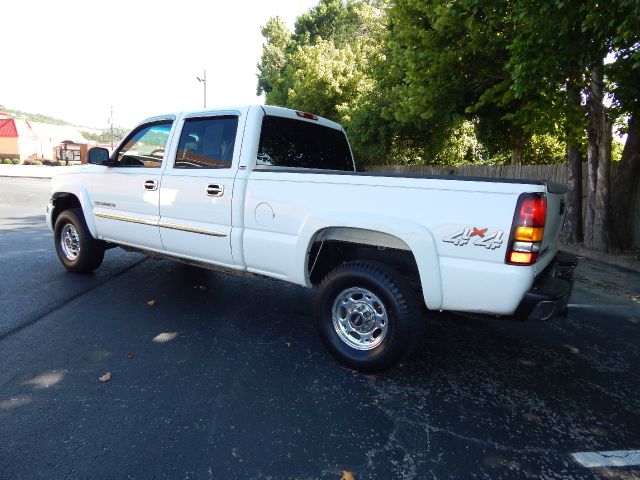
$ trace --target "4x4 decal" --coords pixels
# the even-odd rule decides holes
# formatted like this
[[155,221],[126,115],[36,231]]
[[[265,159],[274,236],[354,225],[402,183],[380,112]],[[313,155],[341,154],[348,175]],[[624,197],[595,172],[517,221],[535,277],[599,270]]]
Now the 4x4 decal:
[[450,243],[456,246],[464,246],[468,244],[473,240],[472,245],[483,247],[487,249],[493,250],[501,247],[503,243],[503,232],[500,230],[493,232],[489,232],[488,228],[466,227],[465,228],[458,230],[442,239],[443,242]]

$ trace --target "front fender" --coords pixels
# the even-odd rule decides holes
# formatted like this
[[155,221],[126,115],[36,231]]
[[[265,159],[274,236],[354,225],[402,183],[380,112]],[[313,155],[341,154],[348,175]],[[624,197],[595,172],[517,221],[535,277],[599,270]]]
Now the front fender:
[[77,183],[69,183],[56,181],[54,176],[52,180],[52,198],[54,198],[69,194],[73,195],[79,200],[87,226],[92,236],[97,239],[98,238],[93,213],[91,198],[85,186]]
[[430,230],[424,226],[410,221],[385,215],[367,214],[360,212],[342,212],[329,212],[316,216],[308,218],[301,229],[295,251],[296,265],[300,265],[300,270],[296,273],[300,276],[294,282],[311,286],[307,270],[307,254],[318,233],[325,228],[333,227],[354,228],[376,231],[394,236],[408,245],[415,258],[419,271],[425,303],[430,310],[441,309],[443,298],[439,260],[435,239]]

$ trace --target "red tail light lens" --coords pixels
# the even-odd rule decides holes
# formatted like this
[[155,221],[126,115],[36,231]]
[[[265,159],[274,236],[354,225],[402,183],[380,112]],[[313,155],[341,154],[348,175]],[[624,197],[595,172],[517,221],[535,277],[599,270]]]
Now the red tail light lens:
[[536,262],[540,254],[546,220],[547,204],[545,194],[534,193],[529,193],[520,195],[516,208],[509,246],[507,253],[506,263],[516,265],[531,265]]
[[533,196],[520,197],[519,205],[519,211],[518,226],[529,227],[544,227],[546,219],[547,204],[545,195],[537,195]]

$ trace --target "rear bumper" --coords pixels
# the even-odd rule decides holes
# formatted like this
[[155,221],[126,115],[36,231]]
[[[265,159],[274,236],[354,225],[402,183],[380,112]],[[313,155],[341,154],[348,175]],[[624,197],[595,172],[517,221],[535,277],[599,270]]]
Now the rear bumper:
[[560,251],[556,256],[553,261],[536,280],[531,290],[526,293],[513,315],[516,320],[545,321],[566,313],[567,305],[573,289],[573,274],[579,259],[574,255]]

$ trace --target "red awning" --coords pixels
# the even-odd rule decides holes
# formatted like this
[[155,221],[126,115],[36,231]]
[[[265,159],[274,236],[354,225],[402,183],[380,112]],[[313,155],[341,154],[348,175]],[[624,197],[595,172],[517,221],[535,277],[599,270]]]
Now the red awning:
[[14,138],[18,137],[18,134],[14,119],[0,119],[0,137],[10,137]]

